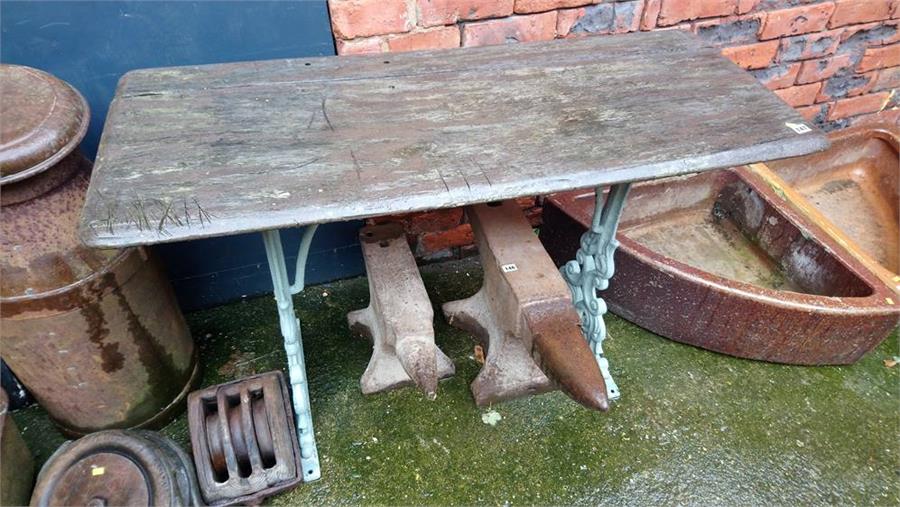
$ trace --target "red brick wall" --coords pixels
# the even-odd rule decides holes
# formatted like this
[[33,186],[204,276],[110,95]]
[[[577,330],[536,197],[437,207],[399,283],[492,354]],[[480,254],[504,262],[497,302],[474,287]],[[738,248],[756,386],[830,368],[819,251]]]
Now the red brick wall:
[[[753,75],[812,122],[828,130],[871,121],[900,122],[900,0],[634,0],[617,2],[576,0],[328,0],[338,54],[352,54],[472,46],[621,33],[642,30],[682,29],[695,33]],[[471,231],[458,210],[402,216],[417,254],[428,259],[458,254],[471,243]],[[540,219],[539,200],[525,198],[521,203],[536,225]]]

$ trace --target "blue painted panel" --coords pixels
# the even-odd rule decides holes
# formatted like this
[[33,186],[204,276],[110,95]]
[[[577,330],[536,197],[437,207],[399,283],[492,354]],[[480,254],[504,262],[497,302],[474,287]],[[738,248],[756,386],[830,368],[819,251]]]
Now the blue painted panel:
[[[81,148],[91,159],[95,155],[107,109],[121,74],[136,68],[227,62],[335,54],[326,0],[275,1],[73,1],[5,1],[0,2],[0,62],[21,64],[43,69],[69,82],[83,94],[92,108],[92,123]],[[156,247],[167,266],[182,305],[189,310],[272,290],[261,240],[257,234]],[[311,283],[360,274],[363,268],[356,236],[360,223],[322,226],[313,245],[308,278]],[[296,249],[297,231],[285,235],[286,246]]]
[[[229,300],[271,292],[272,288],[261,235],[257,234],[245,234],[236,236],[195,241],[187,244],[167,244],[156,247],[166,264],[180,301],[185,308],[201,308],[213,306]],[[356,234],[362,225],[359,221],[324,225],[319,228],[311,246],[306,276],[307,284],[321,283],[339,278],[358,275],[364,273],[364,266]],[[285,249],[290,280],[294,280],[294,267],[302,229],[290,229],[282,232],[282,241]]]

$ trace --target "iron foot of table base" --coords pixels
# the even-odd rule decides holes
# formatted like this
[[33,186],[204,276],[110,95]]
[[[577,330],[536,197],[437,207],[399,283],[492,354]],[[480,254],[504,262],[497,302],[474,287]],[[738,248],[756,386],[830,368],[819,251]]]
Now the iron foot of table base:
[[409,385],[415,385],[431,399],[436,397],[438,380],[453,375],[456,369],[450,359],[434,343],[433,310],[413,256],[408,245],[401,225],[393,223],[363,227],[360,232],[360,240],[369,283],[370,301],[369,307],[348,313],[348,323],[352,329],[370,338],[373,343],[373,354],[360,383],[363,394],[370,394]]
[[316,229],[314,225],[306,228],[299,248],[294,283],[289,282],[284,252],[279,231],[275,230],[262,232],[274,289],[274,293],[279,315],[279,321],[288,362],[288,371],[291,388],[292,404],[295,413],[301,464],[304,482],[320,479],[321,473],[313,426],[299,319],[296,318],[292,299],[293,295],[302,291],[304,287],[306,262],[310,245]]
[[597,295],[597,291],[606,289],[614,272],[614,253],[619,244],[615,237],[622,210],[630,187],[630,183],[611,185],[607,194],[602,186],[595,189],[595,206],[591,228],[582,235],[575,260],[570,260],[560,270],[570,288],[574,304],[582,323],[582,329],[603,375],[608,391],[608,399],[613,400],[619,398],[620,392],[610,373],[608,360],[604,354],[602,344],[607,335],[603,316],[607,310],[605,302]]
[[484,272],[483,287],[473,296],[463,300],[446,303],[443,310],[450,324],[477,335],[487,347],[487,355],[482,370],[471,386],[477,404],[482,405],[560,388],[569,396],[589,408],[605,411],[608,407],[604,381],[593,355],[580,331],[578,317],[572,305],[570,291],[519,208],[514,201],[467,207],[466,212],[474,232]]

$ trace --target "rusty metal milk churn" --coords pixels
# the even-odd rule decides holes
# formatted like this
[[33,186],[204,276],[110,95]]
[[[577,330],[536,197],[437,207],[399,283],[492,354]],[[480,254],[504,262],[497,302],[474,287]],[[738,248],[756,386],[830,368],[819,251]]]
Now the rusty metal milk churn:
[[165,423],[185,397],[197,375],[196,350],[172,290],[158,261],[146,249],[98,250],[85,248],[77,238],[77,224],[90,178],[91,163],[77,150],[89,123],[89,109],[83,97],[68,84],[44,72],[23,66],[0,65],[0,217],[3,226],[0,242],[0,354],[63,431],[73,436],[109,428],[153,427]]

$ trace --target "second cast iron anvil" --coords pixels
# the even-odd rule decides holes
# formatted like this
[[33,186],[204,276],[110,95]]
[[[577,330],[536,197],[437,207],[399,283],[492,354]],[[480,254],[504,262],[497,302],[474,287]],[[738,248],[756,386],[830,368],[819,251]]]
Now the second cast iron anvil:
[[466,213],[473,229],[484,273],[484,281],[480,290],[469,298],[443,304],[443,310],[450,324],[472,333],[486,346],[487,354],[483,368],[471,386],[477,405],[483,405],[560,388],[570,397],[589,408],[606,411],[609,405],[606,386],[597,362],[582,332],[579,317],[573,307],[570,290],[515,201],[505,201],[466,207]]

